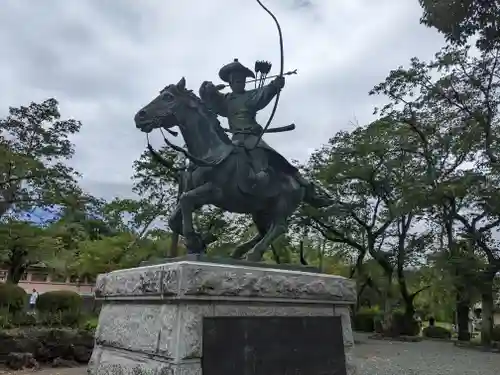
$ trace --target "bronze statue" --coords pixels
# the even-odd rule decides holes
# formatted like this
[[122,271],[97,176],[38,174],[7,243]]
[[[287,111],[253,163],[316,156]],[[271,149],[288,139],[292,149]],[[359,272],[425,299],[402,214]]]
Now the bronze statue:
[[[232,92],[224,95],[218,91],[226,86],[205,82],[201,85],[199,92],[201,99],[185,87],[186,83],[184,77],[177,84],[166,86],[154,100],[137,112],[135,119],[136,127],[147,133],[156,128],[163,128],[175,135],[169,128],[179,126],[188,150],[181,148],[165,139],[166,143],[176,150],[185,154],[192,164],[187,170],[178,205],[169,220],[169,225],[174,233],[183,234],[189,253],[202,253],[205,249],[204,236],[195,232],[192,220],[193,211],[207,204],[211,204],[230,212],[251,214],[258,232],[256,236],[235,249],[232,257],[241,258],[251,249],[248,260],[260,261],[263,254],[276,238],[286,232],[288,219],[300,204],[304,202],[316,208],[332,207],[331,200],[326,193],[301,176],[297,169],[261,139],[265,133],[293,130],[294,125],[269,129],[277,107],[281,90],[285,84],[284,76],[295,72],[284,73],[283,37],[278,20],[260,1],[255,1],[273,18],[278,30],[280,46],[280,71],[277,77],[267,85],[263,84],[271,65],[265,62],[257,62],[255,70],[261,73],[260,85],[253,90],[245,91],[246,77],[256,78],[254,72],[242,65],[237,59],[221,68],[218,76],[231,87]],[[267,106],[274,97],[275,101],[271,114],[263,128],[256,121],[256,113]],[[230,129],[223,129],[218,120],[217,115],[227,117]],[[157,160],[169,167],[169,163],[162,159],[148,144],[150,150]],[[225,133],[232,133],[232,141]]]
[[[137,128],[147,133],[156,128],[179,127],[187,147],[187,151],[170,143],[172,147],[184,153],[193,165],[187,178],[187,183],[176,208],[169,221],[169,225],[174,232],[183,235],[189,251],[193,253],[200,253],[205,251],[203,237],[194,231],[192,220],[192,212],[204,205],[211,204],[230,212],[251,214],[259,233],[252,239],[238,247],[232,255],[236,258],[241,258],[251,249],[248,260],[260,261],[263,254],[275,239],[287,231],[287,220],[302,201],[318,208],[329,206],[330,200],[302,177],[295,167],[277,152],[263,142],[253,147],[262,128],[255,122],[255,115],[258,110],[265,107],[284,83],[282,77],[256,91],[244,91],[244,80],[249,73],[236,64],[221,70],[221,77],[229,79],[234,92],[225,96],[217,92],[216,87],[207,81],[203,83],[200,90],[207,103],[185,87],[186,83],[184,77],[175,85],[169,85],[152,101],[136,113],[135,120]],[[232,142],[222,128],[215,112],[228,116],[233,137]]]
[[256,121],[256,113],[265,108],[285,85],[285,79],[282,75],[277,77],[269,84],[249,91],[245,90],[247,77],[256,78],[254,73],[235,59],[233,62],[222,67],[219,72],[219,77],[230,85],[232,92],[224,95],[220,93],[212,82],[204,81],[200,89],[200,96],[210,109],[218,115],[228,118],[229,132],[233,134],[232,140],[235,145],[245,147],[249,154],[252,165],[250,178],[254,181],[252,186],[257,194],[269,183],[269,166],[270,158],[285,172],[296,177],[297,181],[308,190],[312,189],[311,184],[303,178],[289,162],[261,139],[262,127]]

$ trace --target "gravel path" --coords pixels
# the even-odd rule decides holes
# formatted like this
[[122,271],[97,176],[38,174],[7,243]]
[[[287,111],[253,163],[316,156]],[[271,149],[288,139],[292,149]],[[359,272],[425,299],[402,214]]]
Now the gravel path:
[[79,367],[81,368],[70,368],[62,369],[56,368],[43,369],[39,371],[33,371],[29,370],[21,371],[15,371],[15,372],[4,370],[0,370],[0,375],[87,375],[86,368]]
[[380,340],[370,340],[365,336],[355,334],[357,338],[362,342],[354,348],[358,362],[359,375],[490,375],[496,375],[500,373],[500,354],[484,352],[469,349],[457,348],[451,343],[431,341],[425,341],[414,343],[384,341]]
[[[359,375],[498,375],[500,367],[500,354],[483,352],[467,349],[457,348],[452,344],[443,342],[425,341],[414,343],[396,342],[377,340],[370,340],[367,335],[356,334],[356,339],[361,341],[355,349],[358,365]],[[75,368],[71,369],[47,369],[36,372],[9,372],[0,370],[0,375],[14,374],[19,375],[86,375],[86,368]]]

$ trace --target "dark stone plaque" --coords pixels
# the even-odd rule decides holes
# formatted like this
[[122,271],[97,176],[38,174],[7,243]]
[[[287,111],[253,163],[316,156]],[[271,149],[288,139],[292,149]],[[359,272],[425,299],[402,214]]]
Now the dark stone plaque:
[[214,317],[203,319],[203,347],[202,370],[203,375],[346,375],[345,356],[341,323],[340,317]]

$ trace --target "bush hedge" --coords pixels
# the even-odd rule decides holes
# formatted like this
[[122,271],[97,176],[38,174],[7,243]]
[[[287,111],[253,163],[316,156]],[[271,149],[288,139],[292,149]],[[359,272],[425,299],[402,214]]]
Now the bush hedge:
[[394,335],[415,336],[420,335],[420,325],[413,317],[409,317],[405,315],[403,311],[394,311],[392,315],[392,325],[391,330]]
[[442,339],[451,339],[452,335],[451,331],[443,327],[435,326],[429,326],[425,328],[424,328],[422,332],[424,337]]
[[391,326],[387,329],[384,330],[383,323],[384,317],[382,313],[376,314],[374,321],[375,332],[380,334],[384,336],[392,337],[403,336],[415,336],[419,335],[421,327],[419,323],[412,317],[410,318],[403,313],[405,312],[400,310],[396,310],[392,312],[391,319]]
[[492,340],[496,342],[500,342],[500,325],[496,325],[493,327],[492,334]]
[[376,319],[380,314],[379,308],[362,308],[357,312],[356,312],[353,318],[353,327],[355,331],[362,332],[375,332],[375,323]]
[[27,328],[20,329],[0,331],[0,364],[3,364],[12,352],[17,353],[31,353],[36,360],[41,363],[53,364],[61,360],[74,361],[81,364],[86,364],[90,359],[94,342],[93,334],[89,332],[67,329],[41,328]]
[[95,332],[97,328],[98,324],[98,317],[90,317],[84,322],[82,328],[86,331],[91,332]]
[[48,292],[41,294],[38,298],[36,308],[42,313],[70,313],[79,314],[82,309],[83,303],[83,299],[78,293],[69,291],[54,291],[52,292]]
[[15,284],[7,283],[0,283],[0,309],[9,311],[11,313],[16,313],[23,310],[25,308],[27,301],[27,294],[24,289]]

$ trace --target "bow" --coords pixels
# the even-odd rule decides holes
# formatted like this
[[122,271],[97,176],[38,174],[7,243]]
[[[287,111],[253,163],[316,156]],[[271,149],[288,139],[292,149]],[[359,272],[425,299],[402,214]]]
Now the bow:
[[[280,50],[280,70],[279,77],[283,77],[284,65],[284,55],[283,38],[281,28],[279,22],[275,16],[260,0],[256,0],[261,7],[271,16],[276,24],[279,36]],[[260,141],[263,135],[269,127],[275,114],[279,100],[281,90],[278,90],[272,111],[270,116],[266,124],[253,147],[252,148],[256,147]]]

